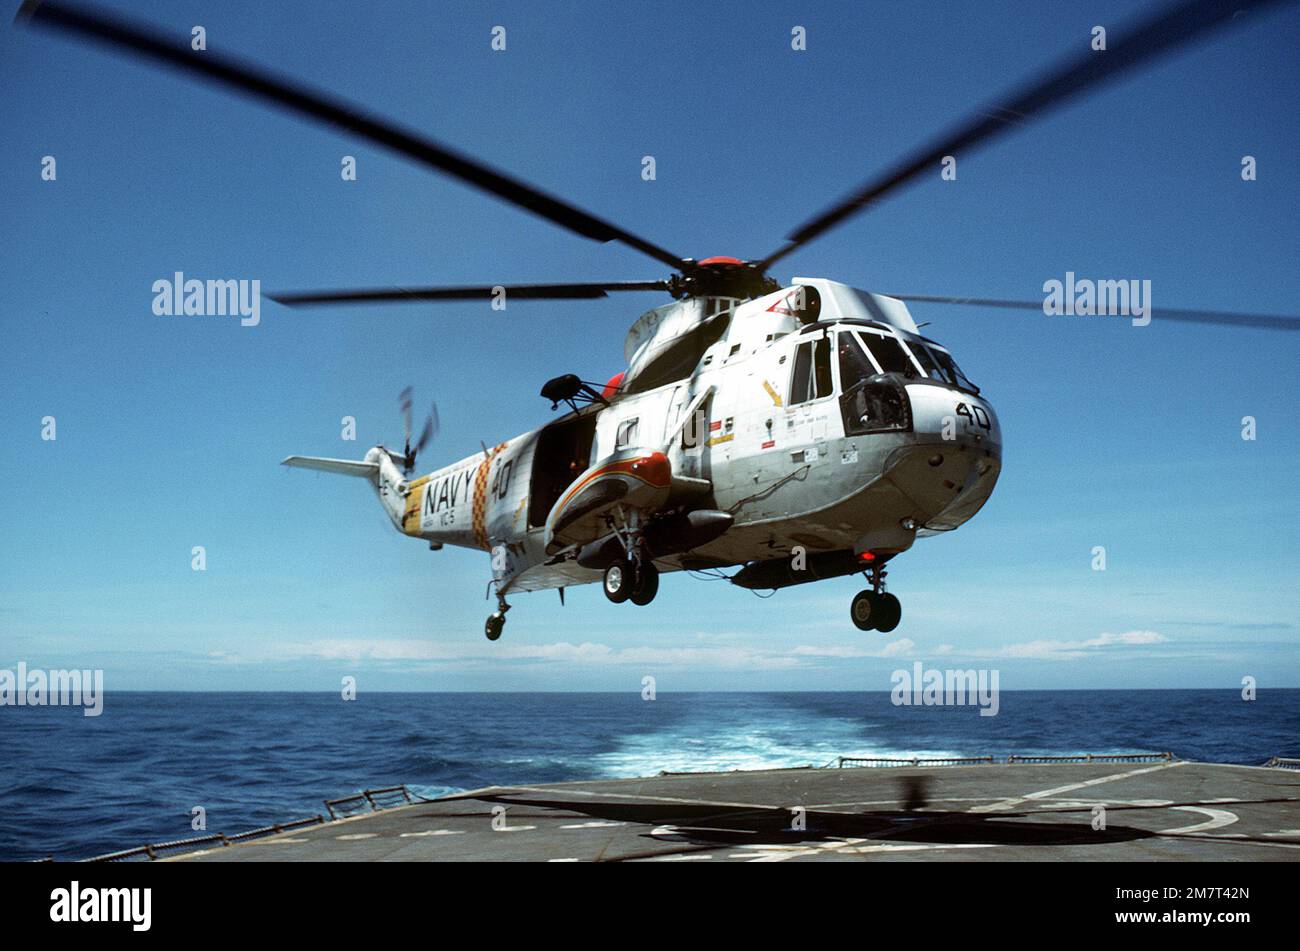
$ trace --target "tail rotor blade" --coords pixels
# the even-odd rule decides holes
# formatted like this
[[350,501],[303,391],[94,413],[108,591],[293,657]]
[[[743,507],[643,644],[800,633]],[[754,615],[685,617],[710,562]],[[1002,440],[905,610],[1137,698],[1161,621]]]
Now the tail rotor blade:
[[399,402],[404,424],[404,438],[405,444],[409,451],[410,442],[413,422],[412,417],[412,387],[408,386],[401,391],[399,398]]
[[437,432],[439,428],[439,422],[436,402],[431,407],[430,411],[423,428],[413,450],[413,455],[422,451]]

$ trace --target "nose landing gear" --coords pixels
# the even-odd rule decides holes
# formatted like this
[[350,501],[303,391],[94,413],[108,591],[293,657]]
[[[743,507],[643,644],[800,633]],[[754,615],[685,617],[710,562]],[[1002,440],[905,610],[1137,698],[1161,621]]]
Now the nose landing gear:
[[895,596],[884,591],[884,579],[886,572],[883,565],[873,565],[868,571],[868,577],[872,585],[872,589],[860,591],[852,600],[850,610],[851,619],[857,628],[864,631],[875,630],[885,633],[893,631],[901,621],[901,604]]
[[499,609],[487,618],[485,625],[485,635],[489,641],[495,641],[499,639],[502,633],[506,619],[505,615],[511,606],[505,601],[504,597],[498,596]]

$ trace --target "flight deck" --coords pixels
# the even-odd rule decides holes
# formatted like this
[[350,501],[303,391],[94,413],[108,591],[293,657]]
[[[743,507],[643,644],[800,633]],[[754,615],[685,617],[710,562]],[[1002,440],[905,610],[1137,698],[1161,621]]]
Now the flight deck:
[[237,836],[221,835],[113,854],[101,858],[212,862],[375,861],[786,861],[876,859],[902,861],[1300,861],[1300,761],[1277,759],[1262,767],[1186,762],[1161,754],[1135,756],[979,759],[938,762],[840,759],[828,767],[661,775],[655,777],[485,788],[425,801],[401,786],[328,802],[328,814]]

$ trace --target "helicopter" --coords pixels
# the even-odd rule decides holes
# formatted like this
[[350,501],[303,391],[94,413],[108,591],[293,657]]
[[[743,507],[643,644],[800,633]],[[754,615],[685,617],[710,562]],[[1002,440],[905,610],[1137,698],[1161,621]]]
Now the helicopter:
[[[1284,0],[1184,0],[1118,32],[1105,55],[1073,56],[898,161],[789,235],[783,245],[763,258],[684,257],[428,137],[232,56],[191,50],[188,39],[80,3],[26,0],[15,22],[66,33],[186,74],[359,137],[526,210],[590,241],[621,243],[673,269],[668,277],[643,281],[314,290],[267,294],[283,306],[359,305],[417,301],[598,300],[620,292],[666,292],[672,301],[643,313],[626,333],[623,370],[602,384],[564,373],[545,382],[540,395],[567,412],[545,424],[419,476],[417,462],[439,429],[436,405],[413,440],[413,396],[409,387],[400,394],[406,434],[401,451],[377,444],[359,460],[290,455],[283,465],[361,478],[370,485],[396,530],[438,550],[447,545],[488,551],[497,610],[485,620],[485,636],[495,642],[503,633],[509,594],[547,589],[599,583],[610,602],[647,605],[656,597],[662,572],[718,573],[740,588],[768,590],[861,573],[869,585],[850,600],[850,620],[859,630],[889,633],[901,623],[902,603],[886,589],[887,567],[919,539],[954,530],[976,515],[996,487],[1002,463],[1002,432],[993,405],[942,344],[921,334],[908,303],[941,303],[1045,312],[1043,302],[869,292],[820,276],[779,281],[770,274],[776,263],[894,192],[933,174],[951,154],[971,151],[1148,62]],[[1162,320],[1288,331],[1300,330],[1300,317],[1162,308],[1154,315]]]

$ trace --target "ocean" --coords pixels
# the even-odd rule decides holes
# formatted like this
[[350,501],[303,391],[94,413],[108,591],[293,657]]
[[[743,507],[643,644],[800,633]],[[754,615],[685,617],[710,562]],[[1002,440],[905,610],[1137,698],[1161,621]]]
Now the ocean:
[[190,829],[193,807],[205,809],[208,831],[230,833],[322,813],[322,800],[402,782],[426,796],[486,786],[652,775],[662,771],[729,770],[828,764],[838,756],[929,757],[1170,751],[1180,758],[1258,766],[1273,755],[1300,756],[1300,690],[1267,690],[1248,703],[1234,690],[1003,691],[997,716],[980,716],[976,706],[894,706],[888,693],[662,693],[650,701],[635,693],[364,693],[345,703],[338,694],[266,693],[109,693],[100,717],[86,717],[74,707],[1,707],[0,716],[0,859],[77,858],[199,834]]

